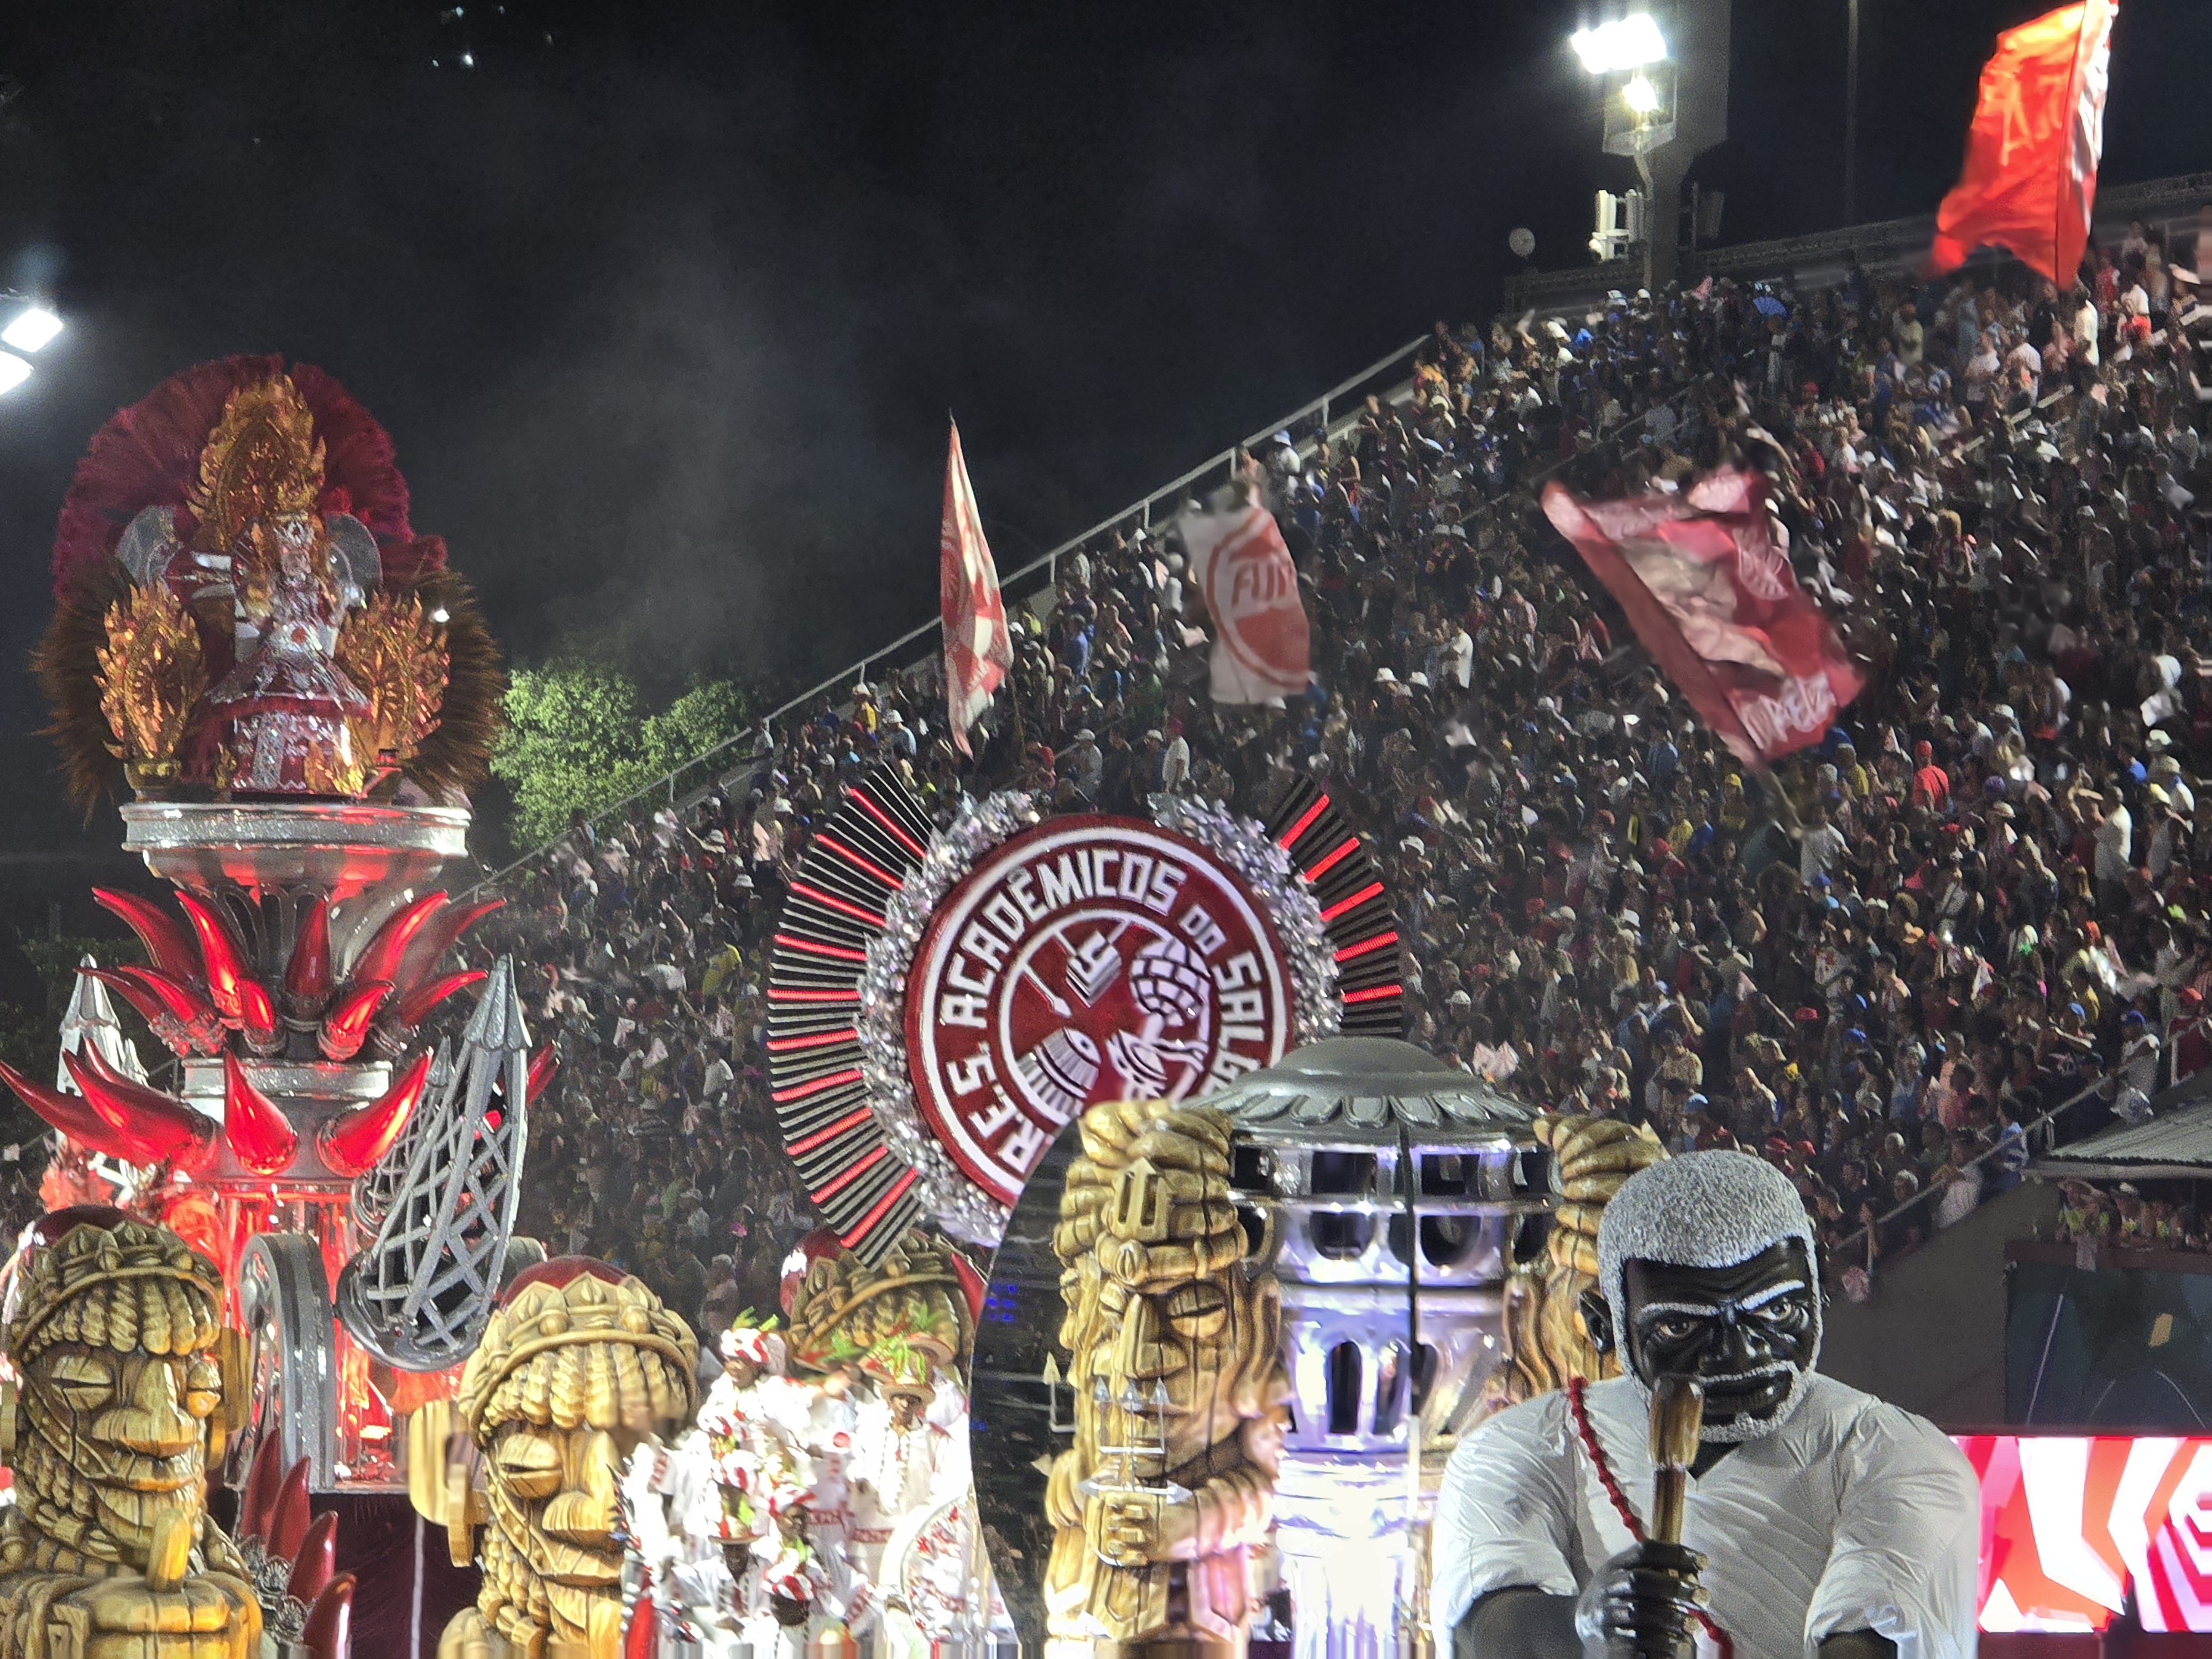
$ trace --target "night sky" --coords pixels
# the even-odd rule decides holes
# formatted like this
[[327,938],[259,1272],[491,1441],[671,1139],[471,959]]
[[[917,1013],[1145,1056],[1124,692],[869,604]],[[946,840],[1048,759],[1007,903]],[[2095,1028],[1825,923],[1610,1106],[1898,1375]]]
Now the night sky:
[[[0,554],[15,586],[0,613],[0,933],[81,889],[118,836],[112,811],[81,830],[63,805],[22,657],[46,622],[47,542],[74,460],[105,416],[191,362],[239,350],[279,351],[334,371],[392,431],[414,492],[416,530],[444,534],[510,653],[532,661],[569,635],[606,640],[661,695],[701,672],[803,684],[933,614],[944,411],[957,410],[1000,565],[1009,569],[1425,329],[1493,310],[1510,227],[1534,228],[1540,265],[1583,262],[1591,190],[1633,182],[1627,164],[1599,155],[1596,97],[1564,42],[1589,10],[1573,4],[905,7],[433,3],[427,0],[71,0],[8,8],[0,70],[19,88],[0,111],[0,278],[52,295],[70,328],[0,410]],[[1730,141],[1697,174],[1729,191],[1724,241],[1824,228],[1839,221],[1844,0],[1736,6]],[[1954,173],[1989,37],[2038,5],[1865,0],[1861,217],[1929,211]],[[2212,9],[2199,0],[2125,0],[2118,28],[2105,176],[2115,183],[2212,167],[2201,80],[2212,58]]]

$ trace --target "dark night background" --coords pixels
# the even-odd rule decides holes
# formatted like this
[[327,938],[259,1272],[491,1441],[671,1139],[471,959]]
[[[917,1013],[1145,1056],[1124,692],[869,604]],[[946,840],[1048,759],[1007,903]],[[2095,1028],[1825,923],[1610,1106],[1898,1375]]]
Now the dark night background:
[[[608,639],[657,696],[701,671],[800,685],[933,615],[945,409],[957,410],[1001,568],[1010,568],[1426,328],[1492,312],[1512,226],[1534,228],[1540,265],[1584,262],[1591,190],[1633,182],[1628,164],[1599,155],[1597,95],[1565,43],[1591,11],[1574,4],[849,7],[328,0],[70,0],[0,22],[0,72],[20,88],[0,112],[0,279],[52,295],[70,326],[0,410],[0,948],[58,901],[80,922],[88,880],[125,874],[112,811],[82,828],[64,807],[22,658],[47,620],[46,545],[76,457],[107,414],[196,360],[275,349],[336,372],[394,434],[421,530],[445,535],[510,653],[530,662],[570,631]],[[1728,242],[1839,223],[1844,0],[1741,0],[1735,9],[1730,142],[1695,175],[1726,189]],[[1954,174],[1990,37],[2040,4],[1864,0],[1860,217],[1928,212]],[[2212,166],[2201,109],[2212,13],[2200,0],[2128,0],[2118,25],[2104,179],[2119,183]]]

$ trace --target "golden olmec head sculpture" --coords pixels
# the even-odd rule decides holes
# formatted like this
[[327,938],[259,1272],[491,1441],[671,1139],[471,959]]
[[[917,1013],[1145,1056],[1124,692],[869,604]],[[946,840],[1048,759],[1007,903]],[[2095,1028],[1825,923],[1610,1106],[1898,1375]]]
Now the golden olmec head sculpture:
[[696,1337],[641,1281],[596,1260],[567,1256],[527,1270],[510,1285],[465,1370],[458,1400],[459,1425],[480,1456],[475,1492],[466,1464],[447,1462],[443,1411],[424,1409],[410,1425],[410,1478],[417,1509],[447,1525],[455,1564],[467,1564],[475,1522],[488,1522],[477,1561],[483,1577],[477,1606],[455,1616],[439,1643],[440,1659],[617,1659],[622,1648],[623,1549],[616,1536],[620,1473],[631,1451],[651,1434],[670,1435],[687,1425],[695,1406]]
[[1539,1139],[1553,1152],[1559,1199],[1546,1261],[1512,1270],[1504,1294],[1505,1355],[1484,1389],[1482,1416],[1565,1385],[1571,1377],[1593,1382],[1620,1374],[1618,1358],[1595,1348],[1578,1310],[1583,1292],[1597,1284],[1596,1231],[1606,1204],[1634,1172],[1668,1156],[1652,1133],[1619,1121],[1591,1115],[1547,1114],[1533,1125]]
[[0,1390],[0,1455],[14,1472],[16,1504],[0,1516],[0,1659],[251,1659],[261,1638],[262,1613],[240,1552],[205,1514],[205,1474],[226,1423],[222,1284],[216,1267],[167,1230],[140,1224],[115,1211],[85,1207],[46,1216],[20,1264],[0,1336],[19,1381]]
[[949,1242],[920,1234],[908,1236],[872,1269],[838,1246],[835,1234],[825,1231],[809,1237],[794,1256],[805,1265],[787,1278],[783,1299],[789,1326],[786,1339],[791,1363],[799,1369],[829,1373],[853,1365],[887,1395],[930,1399],[936,1374],[957,1377],[973,1352],[975,1320],[982,1298],[982,1283],[973,1267]]
[[1083,1154],[1071,1165],[1054,1237],[1066,1311],[1059,1343],[1073,1357],[1068,1376],[1076,1394],[1076,1444],[1054,1464],[1046,1504],[1056,1533],[1045,1589],[1051,1648],[1062,1654],[1109,1654],[1153,1645],[1242,1648],[1251,1608],[1247,1550],[1267,1542],[1290,1389],[1279,1346],[1279,1291],[1264,1261],[1254,1261],[1230,1190],[1230,1123],[1212,1109],[1157,1103],[1102,1103],[1079,1120]]

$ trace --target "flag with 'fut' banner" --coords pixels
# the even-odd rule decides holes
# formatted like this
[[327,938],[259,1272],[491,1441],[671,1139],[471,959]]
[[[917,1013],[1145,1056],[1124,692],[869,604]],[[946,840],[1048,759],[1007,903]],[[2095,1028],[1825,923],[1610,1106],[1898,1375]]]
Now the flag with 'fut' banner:
[[2115,4],[2112,0],[2081,0],[1999,34],[1996,52],[1984,69],[1962,175],[1942,204],[1929,268],[1936,276],[1957,268],[1979,245],[2002,246],[2061,287],[2075,279],[2087,242],[2100,155]]
[[1544,512],[1625,611],[1639,640],[1714,732],[1747,765],[1759,766],[1819,741],[1865,684],[1829,622],[1799,585],[1773,534],[1765,507],[1764,481],[1752,472],[1723,468],[1680,493],[1655,492],[1615,502],[1583,502],[1554,481],[1543,492]]
[[1178,524],[1188,554],[1190,579],[1202,596],[1217,632],[1211,660],[1211,692],[1215,702],[1225,703],[1262,703],[1303,693],[1310,684],[1310,627],[1298,589],[1297,570],[1274,519],[1264,506],[1255,504],[1226,512],[1184,514]]
[[984,536],[956,423],[951,426],[946,469],[941,539],[941,611],[948,712],[952,741],[962,755],[972,755],[967,732],[989,707],[994,693],[1012,668],[1012,642],[993,557]]

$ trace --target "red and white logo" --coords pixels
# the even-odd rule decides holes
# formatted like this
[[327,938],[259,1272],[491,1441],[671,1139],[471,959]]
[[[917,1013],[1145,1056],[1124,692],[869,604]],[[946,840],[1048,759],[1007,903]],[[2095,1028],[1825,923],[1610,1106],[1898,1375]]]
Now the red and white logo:
[[1111,1099],[1200,1097],[1280,1058],[1291,1041],[1292,1018],[1289,973],[1273,929],[1239,876],[1196,844],[1140,821],[1088,816],[1059,818],[1008,840],[983,858],[937,910],[915,958],[904,1002],[909,1065],[920,1111],[962,1169],[997,1201],[1011,1206],[1060,1127],[1091,1103]]

